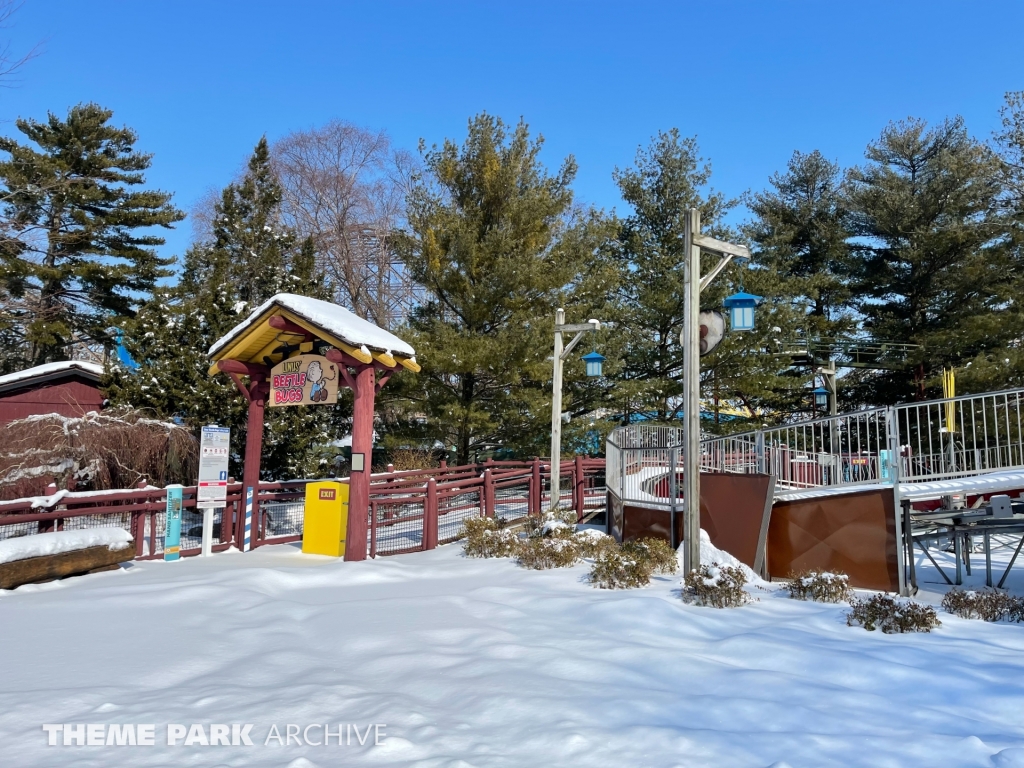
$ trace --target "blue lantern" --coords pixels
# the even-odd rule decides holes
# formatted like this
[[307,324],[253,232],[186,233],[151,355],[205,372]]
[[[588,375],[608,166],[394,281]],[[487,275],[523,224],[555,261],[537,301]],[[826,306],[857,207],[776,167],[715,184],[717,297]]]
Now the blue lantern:
[[595,350],[588,354],[583,356],[582,359],[585,363],[586,367],[586,375],[589,377],[598,377],[602,375],[603,363],[606,358],[600,354]]
[[829,391],[822,387],[816,387],[813,391],[815,406],[820,409],[825,410],[828,406]]
[[749,331],[754,329],[754,308],[761,303],[763,297],[747,293],[742,290],[724,299],[723,304],[730,312],[730,325],[732,331]]

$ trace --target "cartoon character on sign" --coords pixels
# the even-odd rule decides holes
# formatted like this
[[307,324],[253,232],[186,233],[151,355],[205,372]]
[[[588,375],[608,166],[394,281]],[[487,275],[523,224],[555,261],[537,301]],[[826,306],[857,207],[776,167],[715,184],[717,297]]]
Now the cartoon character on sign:
[[328,397],[327,382],[332,381],[336,378],[336,373],[333,365],[329,366],[331,370],[335,375],[327,379],[319,361],[313,361],[309,363],[306,374],[308,380],[313,383],[310,393],[310,402],[326,401]]

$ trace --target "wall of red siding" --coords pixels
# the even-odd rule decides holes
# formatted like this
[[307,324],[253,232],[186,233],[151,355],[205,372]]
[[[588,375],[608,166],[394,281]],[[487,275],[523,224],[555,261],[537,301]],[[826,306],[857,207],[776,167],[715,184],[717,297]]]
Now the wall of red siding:
[[62,381],[48,382],[35,387],[0,393],[0,424],[33,415],[55,413],[71,417],[81,416],[87,412],[100,410],[104,397],[96,384],[82,380],[71,379]]

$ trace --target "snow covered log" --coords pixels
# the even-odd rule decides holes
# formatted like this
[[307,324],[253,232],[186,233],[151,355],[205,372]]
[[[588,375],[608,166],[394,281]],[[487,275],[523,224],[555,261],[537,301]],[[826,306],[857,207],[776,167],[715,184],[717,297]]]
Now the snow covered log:
[[120,563],[134,558],[133,540],[125,529],[112,527],[37,534],[0,541],[0,589],[12,589],[25,584],[42,582],[116,568]]

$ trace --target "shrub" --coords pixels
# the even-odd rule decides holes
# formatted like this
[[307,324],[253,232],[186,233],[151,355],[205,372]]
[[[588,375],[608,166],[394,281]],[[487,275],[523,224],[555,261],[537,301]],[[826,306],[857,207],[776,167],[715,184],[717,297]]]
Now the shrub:
[[589,577],[592,584],[604,589],[618,589],[636,588],[648,585],[652,574],[650,562],[637,557],[632,553],[617,546],[599,554],[596,558]]
[[396,471],[419,470],[439,467],[439,461],[437,457],[432,451],[410,448],[394,448],[388,454],[389,462]]
[[1017,622],[1024,621],[1024,598],[1013,596],[996,590],[968,591],[955,588],[945,594],[941,604],[945,611],[965,619],[979,619],[991,622],[1005,620]]
[[595,559],[590,576],[591,583],[601,588],[610,589],[636,588],[648,585],[653,573],[675,573],[679,567],[675,552],[668,543],[661,539],[647,538],[627,542],[621,546],[617,545],[611,537],[603,536],[599,539],[594,536],[592,545]]
[[853,599],[853,591],[848,584],[848,575],[840,573],[809,571],[793,577],[787,588],[791,597],[795,599],[831,603],[848,602]]
[[543,537],[533,536],[520,541],[516,554],[519,564],[524,567],[541,570],[550,568],[567,567],[574,565],[580,561],[581,557],[579,550],[574,541],[570,537],[557,536]]
[[613,537],[592,529],[573,532],[572,537],[582,558],[598,558],[607,551],[618,549],[618,544]]
[[574,509],[558,508],[549,512],[546,517],[550,521],[557,521],[570,526],[575,526],[578,521],[577,513]]
[[515,556],[518,552],[521,540],[516,533],[505,528],[492,518],[484,517],[475,517],[465,519],[466,539],[464,545],[464,553],[470,557],[508,557]]
[[687,574],[684,580],[683,600],[694,604],[718,608],[738,607],[750,601],[750,596],[742,589],[746,583],[746,577],[741,568],[712,564],[704,564]]
[[667,541],[657,538],[643,538],[643,539],[628,541],[623,545],[623,549],[638,559],[649,562],[653,573],[672,574],[678,572],[678,560],[676,552]]
[[878,628],[885,634],[915,632],[928,632],[941,625],[934,608],[912,601],[900,601],[887,594],[877,594],[866,600],[851,600],[851,610],[847,613],[847,625],[852,626],[862,626],[871,632]]
[[4,424],[0,429],[0,499],[13,499],[25,494],[32,495],[42,494],[51,480],[61,488],[73,487],[82,490],[104,490],[134,487],[143,478],[162,486],[172,482],[193,483],[198,465],[198,441],[189,428],[148,418],[145,411],[126,408],[111,408],[100,413],[90,412],[80,417],[69,418],[55,413],[31,416]]

